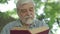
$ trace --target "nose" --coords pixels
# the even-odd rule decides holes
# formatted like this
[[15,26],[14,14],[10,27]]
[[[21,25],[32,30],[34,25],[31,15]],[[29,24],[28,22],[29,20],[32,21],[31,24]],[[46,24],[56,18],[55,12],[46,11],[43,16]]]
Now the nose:
[[27,15],[30,16],[31,16],[31,12],[29,11],[27,11]]

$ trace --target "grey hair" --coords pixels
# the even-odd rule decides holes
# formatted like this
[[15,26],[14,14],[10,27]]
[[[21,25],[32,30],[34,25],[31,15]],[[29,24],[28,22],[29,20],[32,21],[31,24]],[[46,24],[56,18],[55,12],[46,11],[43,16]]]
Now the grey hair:
[[17,7],[25,3],[30,3],[28,2],[33,3],[34,6],[35,4],[33,0],[18,0],[16,4],[16,8]]

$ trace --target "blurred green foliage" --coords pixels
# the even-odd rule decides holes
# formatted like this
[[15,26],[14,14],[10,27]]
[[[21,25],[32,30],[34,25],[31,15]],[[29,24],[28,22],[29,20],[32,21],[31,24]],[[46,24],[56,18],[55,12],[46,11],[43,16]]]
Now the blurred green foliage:
[[15,8],[14,10],[10,11],[9,10],[5,12],[0,12],[0,17],[3,17],[5,19],[10,17],[8,16],[11,16],[13,14],[17,14],[16,10],[17,11]]
[[[52,26],[55,23],[55,20],[56,18],[60,18],[58,16],[60,16],[59,14],[60,14],[60,3],[59,2],[47,2],[51,0],[48,0],[46,2],[41,2],[41,0],[35,0],[35,3],[40,5],[40,6],[38,6],[39,9],[41,7],[41,5],[45,5],[44,12],[46,14],[44,16],[45,18],[50,18],[50,21],[48,22],[48,25],[49,25],[50,29],[52,28]],[[37,17],[39,19],[41,18],[41,15],[39,15],[37,14]],[[37,6],[36,6],[37,7]],[[58,15],[58,16],[57,15]],[[43,16],[42,16],[43,17]]]
[[60,6],[59,2],[57,3],[54,2],[50,3],[48,1],[45,7],[45,13],[47,18],[50,18],[50,22],[48,24],[51,29],[52,27],[52,26],[54,23],[56,18],[57,18],[59,17],[55,17],[59,14],[60,14],[60,7],[58,6]]
[[6,3],[8,1],[6,0],[0,0],[0,3]]

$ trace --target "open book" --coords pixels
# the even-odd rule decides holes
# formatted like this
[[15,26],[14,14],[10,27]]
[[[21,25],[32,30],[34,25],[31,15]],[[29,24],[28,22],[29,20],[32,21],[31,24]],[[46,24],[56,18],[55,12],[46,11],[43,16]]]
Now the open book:
[[49,28],[47,27],[43,27],[45,26],[42,27],[30,29],[27,29],[19,27],[14,27],[11,31],[10,29],[10,34],[48,34],[49,32]]

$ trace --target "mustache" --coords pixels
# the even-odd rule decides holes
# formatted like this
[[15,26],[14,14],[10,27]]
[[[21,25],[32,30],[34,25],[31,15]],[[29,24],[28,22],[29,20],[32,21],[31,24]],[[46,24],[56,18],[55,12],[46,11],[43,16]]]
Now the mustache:
[[26,19],[29,18],[32,18],[32,15],[28,16],[23,17]]

